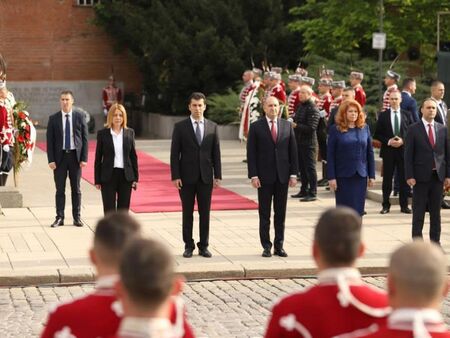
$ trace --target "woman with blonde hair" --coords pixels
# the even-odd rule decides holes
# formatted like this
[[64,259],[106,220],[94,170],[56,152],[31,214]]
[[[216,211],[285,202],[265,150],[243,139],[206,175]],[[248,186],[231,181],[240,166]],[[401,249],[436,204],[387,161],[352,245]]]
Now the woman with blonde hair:
[[367,186],[372,187],[375,179],[375,168],[374,157],[371,134],[368,126],[365,122],[365,114],[362,110],[360,104],[354,100],[349,100],[342,103],[339,108],[336,118],[336,124],[330,127],[327,150],[328,177],[330,188],[335,192],[336,204],[350,207],[357,211],[362,217],[364,210]]
[[131,189],[137,189],[138,173],[138,165],[137,156],[135,148],[135,135],[133,129],[127,127],[127,116],[126,111],[123,105],[116,103],[111,106],[108,112],[105,128],[99,131],[98,130],[95,160],[95,184],[96,188],[101,190],[104,212],[113,211],[120,209],[129,211],[131,195]]

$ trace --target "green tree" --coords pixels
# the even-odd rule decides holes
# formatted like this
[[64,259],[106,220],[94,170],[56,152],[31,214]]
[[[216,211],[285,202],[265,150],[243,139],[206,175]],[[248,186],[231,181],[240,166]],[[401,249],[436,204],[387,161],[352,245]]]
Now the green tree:
[[[439,0],[384,0],[384,7],[380,8],[380,1],[376,0],[362,1],[320,0],[307,0],[305,4],[291,8],[291,13],[296,19],[290,23],[289,28],[294,31],[302,33],[306,50],[322,56],[331,57],[337,52],[341,51],[348,52],[362,52],[363,55],[372,54],[371,45],[372,33],[379,31],[379,16],[381,9],[384,14],[384,31],[387,35],[387,48],[399,53],[408,51],[411,47],[422,48],[435,48],[429,45],[436,41],[436,15],[438,11],[450,10],[450,2]],[[442,36],[450,36],[450,23],[443,26]]]
[[[183,113],[186,109],[186,98],[193,91],[201,91],[208,95],[212,93],[223,93],[240,79],[243,69],[251,67],[250,61],[252,56],[257,66],[265,56],[270,59],[271,63],[283,66],[298,59],[298,53],[286,53],[294,44],[300,48],[301,44],[293,38],[300,35],[287,30],[285,17],[289,13],[282,0],[251,0],[247,1],[231,0],[216,1],[212,0],[153,0],[149,1],[141,0],[132,1],[106,0],[96,6],[96,23],[100,25],[116,39],[118,48],[127,47],[135,57],[143,73],[145,90],[149,93],[149,99],[152,110],[173,113]],[[295,40],[283,46],[285,40]]]

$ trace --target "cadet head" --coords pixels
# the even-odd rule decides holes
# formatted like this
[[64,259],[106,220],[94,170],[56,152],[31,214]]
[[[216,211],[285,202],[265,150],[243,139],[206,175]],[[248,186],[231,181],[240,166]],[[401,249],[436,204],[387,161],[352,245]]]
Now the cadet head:
[[392,254],[389,267],[388,278],[388,292],[391,305],[394,309],[400,307],[429,308],[434,308],[439,309],[441,302],[446,295],[448,290],[448,281],[446,263],[447,260],[440,247],[435,244],[425,243],[421,241],[415,241],[399,248]]
[[131,311],[142,313],[154,313],[159,311],[162,306],[166,303],[170,295],[181,291],[182,282],[181,278],[175,276],[175,262],[173,257],[165,245],[157,241],[149,239],[138,239],[129,243],[124,252],[120,266],[120,273],[121,281],[118,285],[118,293],[123,305],[126,316]]
[[315,228],[313,247],[313,255],[319,270],[335,267],[350,267],[354,266],[356,259],[362,255],[364,251],[364,246],[361,241],[361,217],[352,209],[345,207],[337,207],[339,208],[329,209],[322,214]]
[[252,70],[247,70],[243,72],[242,79],[245,84],[246,83],[252,80],[253,80],[254,76],[254,74]]
[[94,264],[100,270],[105,268],[117,271],[124,248],[127,242],[132,238],[140,236],[141,232],[140,224],[126,212],[116,212],[108,214],[98,222],[95,230],[93,247],[90,251],[90,256],[91,260]]

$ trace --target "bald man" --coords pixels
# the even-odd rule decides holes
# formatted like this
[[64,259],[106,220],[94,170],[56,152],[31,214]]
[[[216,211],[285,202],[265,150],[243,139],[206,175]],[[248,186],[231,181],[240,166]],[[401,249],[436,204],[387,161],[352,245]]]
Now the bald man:
[[248,175],[254,188],[258,189],[259,215],[259,227],[260,239],[263,249],[262,257],[271,257],[270,220],[272,199],[273,199],[275,236],[274,243],[274,254],[284,258],[288,256],[283,247],[288,186],[294,187],[297,183],[296,176],[298,170],[297,147],[294,132],[290,122],[278,117],[280,106],[277,97],[269,96],[264,104],[265,117],[251,124],[248,137],[247,148]]
[[[418,241],[403,246],[394,252],[391,257],[388,275],[388,290],[389,302],[393,310],[389,316],[386,324],[378,325],[376,331],[365,336],[359,333],[358,337],[385,338],[394,337],[398,338],[409,337],[450,337],[443,318],[439,311],[443,301],[448,292],[448,280],[446,264],[446,258],[443,252],[437,245]],[[356,337],[355,335],[349,337]]]

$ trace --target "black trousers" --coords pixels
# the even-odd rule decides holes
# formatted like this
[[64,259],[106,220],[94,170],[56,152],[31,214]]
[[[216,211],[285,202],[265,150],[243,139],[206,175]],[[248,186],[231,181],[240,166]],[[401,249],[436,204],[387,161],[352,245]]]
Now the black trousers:
[[102,183],[101,188],[102,198],[104,213],[105,214],[110,211],[123,210],[129,211],[131,196],[132,182],[128,182],[125,178],[124,169],[118,168],[114,168],[111,179],[109,182]]
[[270,249],[272,246],[270,239],[270,220],[272,205],[272,201],[273,199],[274,219],[274,228],[275,232],[274,247],[277,250],[283,248],[284,239],[285,221],[287,200],[288,188],[288,183],[276,182],[272,184],[262,184],[260,188],[258,188],[259,216],[259,228],[260,240],[262,247]]
[[394,176],[395,170],[399,178],[399,197],[400,207],[404,208],[408,207],[408,192],[409,188],[406,182],[404,173],[404,158],[400,153],[401,149],[399,152],[395,152],[390,156],[383,159],[383,178],[382,182],[383,204],[382,202],[383,207],[390,207],[390,202],[389,198],[392,191],[392,181]]
[[412,238],[423,238],[422,233],[426,208],[428,206],[430,217],[430,229],[429,234],[430,240],[438,243],[440,242],[441,224],[441,219],[440,214],[443,189],[443,182],[439,180],[436,171],[433,171],[431,180],[427,182],[417,182],[413,189],[413,209],[412,232]]
[[67,152],[64,151],[63,157],[61,161],[53,172],[56,189],[56,194],[55,198],[56,202],[56,213],[57,217],[64,218],[65,200],[65,192],[67,176],[68,174],[71,188],[72,214],[74,220],[80,219],[81,193],[80,187],[81,169],[76,154],[76,150]]
[[315,196],[317,193],[317,174],[316,167],[317,151],[317,147],[315,144],[309,145],[301,145],[301,143],[298,147],[299,159],[300,172],[301,186],[301,191]]
[[195,247],[193,236],[193,215],[195,200],[197,200],[197,204],[199,217],[199,228],[200,240],[197,244],[199,249],[206,249],[209,244],[209,231],[210,215],[211,199],[213,184],[206,184],[200,181],[194,184],[185,184],[184,182],[182,187],[179,191],[180,197],[182,204],[182,224],[183,240],[185,244],[185,249],[194,249]]

